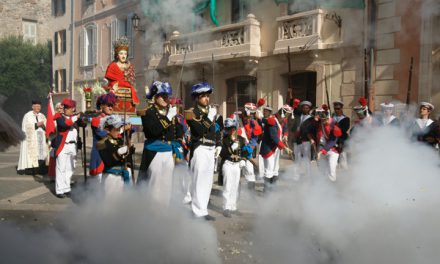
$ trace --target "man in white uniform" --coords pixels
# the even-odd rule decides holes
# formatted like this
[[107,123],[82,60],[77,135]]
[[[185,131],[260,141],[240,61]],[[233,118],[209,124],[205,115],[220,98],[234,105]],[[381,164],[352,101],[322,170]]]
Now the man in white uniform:
[[193,85],[191,95],[195,99],[196,103],[195,107],[185,111],[185,118],[190,128],[191,133],[190,154],[190,168],[193,177],[192,182],[192,190],[191,194],[192,198],[191,206],[193,212],[196,217],[203,217],[210,222],[216,219],[209,215],[207,210],[213,182],[214,167],[215,159],[219,157],[222,148],[221,141],[220,130],[216,128],[216,119],[217,111],[215,107],[209,105],[209,97],[213,89],[208,83],[204,82]]
[[64,109],[64,114],[56,113],[54,117],[57,124],[57,134],[54,140],[54,144],[56,163],[56,171],[55,190],[58,198],[63,198],[70,195],[71,187],[71,180],[75,167],[75,160],[77,152],[78,126],[83,125],[79,119],[81,114],[75,114],[76,106],[76,102],[73,100],[65,98],[62,102]]

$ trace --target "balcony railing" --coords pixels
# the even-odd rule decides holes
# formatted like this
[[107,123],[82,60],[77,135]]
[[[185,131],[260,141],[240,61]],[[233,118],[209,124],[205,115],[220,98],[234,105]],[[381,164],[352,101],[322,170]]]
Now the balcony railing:
[[329,13],[321,9],[314,10],[277,18],[278,26],[278,38],[275,44],[274,54],[286,53],[289,47],[292,52],[310,50],[334,48],[338,46],[342,43],[341,34],[342,19],[335,13]]
[[244,57],[261,57],[260,36],[260,23],[256,20],[254,15],[249,14],[246,20],[238,23],[223,26],[186,34],[181,34],[176,31],[170,38],[169,48],[170,54],[168,61],[168,65],[181,65],[185,59],[185,64],[201,62],[209,62],[213,59],[218,60],[230,59]]

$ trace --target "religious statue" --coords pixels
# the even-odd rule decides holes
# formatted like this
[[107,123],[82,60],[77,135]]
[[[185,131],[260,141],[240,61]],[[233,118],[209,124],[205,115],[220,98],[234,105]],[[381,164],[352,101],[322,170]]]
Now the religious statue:
[[118,99],[118,100],[114,108],[116,112],[134,112],[136,106],[140,102],[134,87],[135,77],[135,71],[133,65],[127,60],[129,49],[129,40],[124,36],[113,42],[114,52],[114,60],[107,68],[105,76],[109,83],[107,88],[110,92],[114,92]]

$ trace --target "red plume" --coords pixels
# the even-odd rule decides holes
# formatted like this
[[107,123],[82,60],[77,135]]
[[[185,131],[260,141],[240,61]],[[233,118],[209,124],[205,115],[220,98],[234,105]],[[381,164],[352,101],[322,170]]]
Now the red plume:
[[323,110],[328,111],[329,108],[327,104],[323,104],[321,107]]
[[259,98],[261,99],[258,99],[257,104],[258,107],[260,107],[266,104],[266,102],[263,98]]
[[299,105],[300,101],[298,98],[295,98],[293,101],[293,108],[295,108]]
[[358,101],[361,105],[362,106],[364,107],[367,106],[367,101],[365,97],[360,97]]

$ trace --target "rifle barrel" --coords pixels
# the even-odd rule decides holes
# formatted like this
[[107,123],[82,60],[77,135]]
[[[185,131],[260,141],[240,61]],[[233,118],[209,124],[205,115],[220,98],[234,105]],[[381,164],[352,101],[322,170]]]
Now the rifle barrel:
[[406,104],[409,105],[410,103],[411,89],[412,79],[413,63],[414,59],[415,58],[411,57],[410,64],[409,72],[408,87],[407,91]]

